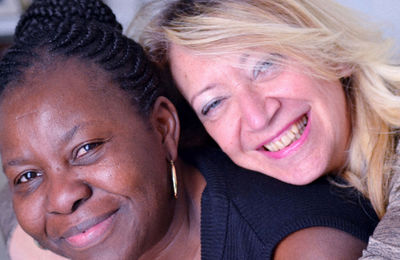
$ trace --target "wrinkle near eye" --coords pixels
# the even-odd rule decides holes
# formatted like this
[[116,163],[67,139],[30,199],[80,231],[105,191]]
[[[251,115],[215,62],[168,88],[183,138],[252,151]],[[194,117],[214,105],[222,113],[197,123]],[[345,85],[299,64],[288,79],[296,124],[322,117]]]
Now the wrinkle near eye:
[[32,110],[34,111],[30,111],[21,115],[19,115],[15,117],[15,120],[20,120],[28,116],[30,116],[34,114],[38,113],[38,110]]

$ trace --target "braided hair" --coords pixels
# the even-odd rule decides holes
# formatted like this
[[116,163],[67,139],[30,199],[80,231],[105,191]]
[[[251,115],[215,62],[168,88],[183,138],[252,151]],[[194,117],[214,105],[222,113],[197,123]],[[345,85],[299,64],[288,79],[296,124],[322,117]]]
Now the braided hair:
[[23,80],[24,72],[47,54],[62,57],[76,57],[83,61],[93,62],[110,75],[111,79],[123,90],[128,92],[134,104],[143,115],[148,115],[156,98],[165,93],[161,93],[164,88],[158,86],[165,83],[160,80],[160,74],[156,67],[148,60],[141,46],[132,40],[122,35],[122,26],[117,22],[112,10],[100,0],[35,0],[22,16],[16,28],[14,39],[14,43],[5,54],[0,62],[0,95],[8,87],[19,80]]

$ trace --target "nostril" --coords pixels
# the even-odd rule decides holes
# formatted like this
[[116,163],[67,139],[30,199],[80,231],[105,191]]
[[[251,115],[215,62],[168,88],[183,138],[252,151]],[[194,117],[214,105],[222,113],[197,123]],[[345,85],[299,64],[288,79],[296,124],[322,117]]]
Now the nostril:
[[92,190],[90,186],[83,182],[78,180],[68,181],[64,181],[66,180],[61,178],[52,182],[51,189],[49,192],[47,211],[56,214],[69,214],[76,211],[83,204],[91,198],[92,194]]
[[71,211],[72,212],[73,212],[78,209],[81,204],[86,200],[84,199],[80,199],[76,201],[75,201],[72,206]]

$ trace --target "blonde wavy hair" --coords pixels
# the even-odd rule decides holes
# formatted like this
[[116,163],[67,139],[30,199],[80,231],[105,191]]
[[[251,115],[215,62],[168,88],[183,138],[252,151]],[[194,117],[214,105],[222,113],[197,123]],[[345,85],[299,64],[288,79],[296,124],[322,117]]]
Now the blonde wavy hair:
[[[137,35],[138,20],[146,25],[137,40],[144,46],[152,59],[160,64],[167,65],[169,48],[172,43],[184,46],[202,54],[223,55],[247,49],[265,50],[270,53],[279,53],[283,56],[290,57],[311,69],[316,76],[327,80],[340,79],[343,83],[343,87],[348,97],[352,120],[352,135],[349,147],[347,163],[343,167],[342,176],[354,187],[370,199],[375,210],[380,218],[385,213],[395,157],[400,125],[400,68],[394,60],[393,43],[389,40],[383,39],[379,31],[359,17],[355,12],[329,0],[197,0],[163,1],[157,0],[144,7],[134,21],[127,33]],[[139,20],[145,18],[149,21]]]

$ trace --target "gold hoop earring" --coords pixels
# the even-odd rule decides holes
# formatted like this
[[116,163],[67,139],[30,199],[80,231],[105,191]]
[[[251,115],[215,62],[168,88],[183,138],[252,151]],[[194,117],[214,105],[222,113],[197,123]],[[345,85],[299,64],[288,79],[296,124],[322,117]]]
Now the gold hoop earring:
[[176,169],[174,163],[174,161],[172,160],[170,160],[171,170],[172,183],[173,187],[173,191],[175,199],[177,199],[178,196],[177,192],[178,194],[177,182]]

